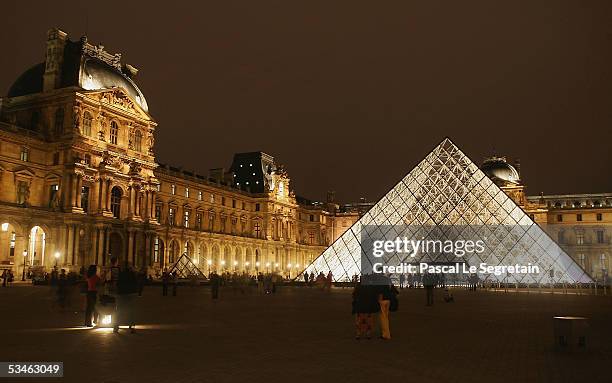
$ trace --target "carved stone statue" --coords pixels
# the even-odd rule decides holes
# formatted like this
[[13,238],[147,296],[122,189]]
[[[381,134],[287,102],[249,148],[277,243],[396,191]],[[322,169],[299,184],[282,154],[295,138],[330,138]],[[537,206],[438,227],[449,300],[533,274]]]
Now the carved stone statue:
[[73,108],[73,120],[74,124],[73,126],[76,131],[80,131],[81,113],[81,109],[79,105],[75,105]]
[[98,135],[99,133],[99,138],[101,141],[105,141],[106,131],[106,118],[104,115],[100,114],[98,117],[99,130]]

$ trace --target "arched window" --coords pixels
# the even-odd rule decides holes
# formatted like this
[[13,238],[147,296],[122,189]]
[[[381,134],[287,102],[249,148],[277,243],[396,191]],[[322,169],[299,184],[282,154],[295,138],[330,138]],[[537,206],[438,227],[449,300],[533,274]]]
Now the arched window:
[[56,110],[55,117],[54,125],[55,133],[58,136],[62,134],[63,134],[64,122],[64,109],[60,107]]
[[134,141],[134,147],[136,151],[142,151],[142,134],[140,130],[137,130],[135,134]]
[[116,186],[112,188],[111,193],[111,211],[114,217],[116,218],[120,218],[120,213],[121,203],[122,193],[121,189],[117,186]]
[[83,118],[83,134],[87,136],[91,136],[91,132],[92,122],[93,119],[91,114],[89,112],[85,112]]
[[110,143],[116,145],[117,145],[118,140],[118,136],[119,128],[117,123],[115,122],[117,121],[112,121],[110,127]]

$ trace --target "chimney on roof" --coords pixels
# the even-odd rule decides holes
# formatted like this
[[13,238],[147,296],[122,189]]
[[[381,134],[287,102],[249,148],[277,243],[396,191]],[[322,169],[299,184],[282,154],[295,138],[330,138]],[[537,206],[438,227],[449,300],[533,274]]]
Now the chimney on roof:
[[43,91],[48,91],[59,88],[61,84],[61,71],[64,55],[64,50],[67,39],[67,34],[56,28],[48,30],[47,37],[45,60],[45,70],[43,78]]
[[520,158],[517,158],[516,157],[514,166],[517,172],[518,172],[519,178],[521,177],[521,169]]

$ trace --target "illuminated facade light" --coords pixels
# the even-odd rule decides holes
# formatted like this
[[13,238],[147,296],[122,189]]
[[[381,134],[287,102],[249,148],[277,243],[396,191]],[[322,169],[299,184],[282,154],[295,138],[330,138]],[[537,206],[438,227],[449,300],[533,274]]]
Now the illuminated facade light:
[[7,223],[2,223],[1,226],[1,231],[5,232],[9,230],[8,229],[9,224]]

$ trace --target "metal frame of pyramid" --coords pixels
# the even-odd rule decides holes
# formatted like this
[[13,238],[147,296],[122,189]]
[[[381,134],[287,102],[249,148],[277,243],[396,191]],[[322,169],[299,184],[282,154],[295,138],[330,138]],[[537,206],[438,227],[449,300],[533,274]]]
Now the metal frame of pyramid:
[[206,278],[205,274],[200,270],[186,253],[183,253],[179,258],[172,268],[170,269],[170,273],[174,273],[176,269],[179,278],[190,278],[196,276],[199,278]]
[[391,227],[401,225],[446,231],[459,227],[474,238],[495,239],[496,245],[487,247],[487,251],[479,255],[473,254],[463,260],[469,264],[486,263],[490,265],[533,264],[540,268],[540,274],[513,274],[498,276],[491,274],[481,277],[489,281],[523,284],[540,284],[585,283],[593,282],[590,276],[550,238],[548,234],[536,223],[467,156],[449,138],[445,138],[391,190],[304,270],[309,273],[332,272],[335,281],[349,281],[352,276],[361,273],[362,253],[365,249],[361,242],[364,229],[372,226]]

